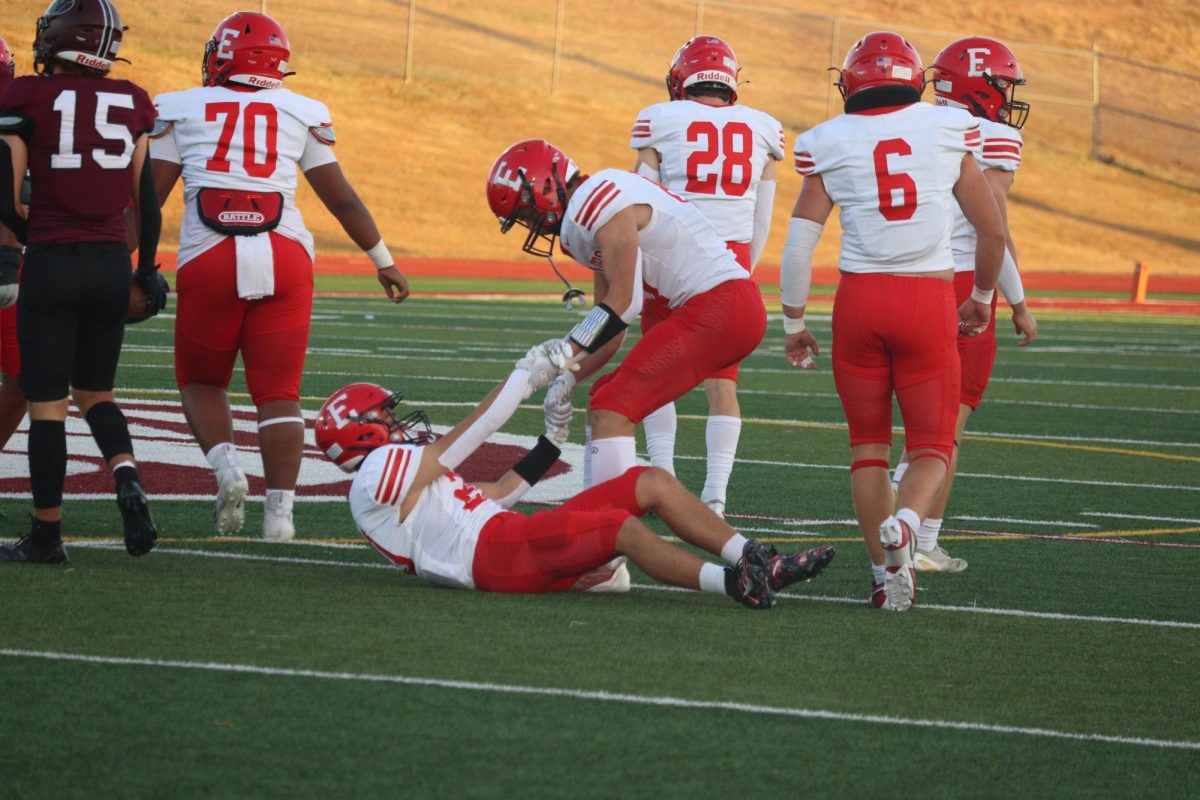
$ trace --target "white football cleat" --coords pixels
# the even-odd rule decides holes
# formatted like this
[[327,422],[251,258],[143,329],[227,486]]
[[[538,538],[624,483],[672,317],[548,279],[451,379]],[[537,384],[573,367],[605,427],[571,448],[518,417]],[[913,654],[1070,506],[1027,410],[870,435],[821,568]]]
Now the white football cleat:
[[725,504],[723,501],[713,500],[705,501],[705,505],[719,517],[723,519],[725,518]]
[[886,610],[901,612],[909,610],[915,601],[916,583],[915,571],[912,565],[912,551],[916,540],[906,523],[890,515],[881,525],[879,529],[880,540],[884,549],[885,564],[887,569],[883,587],[886,598],[880,607]]
[[263,530],[263,539],[267,541],[280,542],[286,542],[294,539],[295,533],[292,513],[289,500],[288,507],[283,506],[284,500],[273,491],[268,490],[264,505]]
[[245,515],[244,503],[249,488],[247,479],[243,471],[236,466],[218,472],[218,490],[214,512],[214,522],[219,535],[231,535],[240,531],[244,525]]
[[963,559],[950,556],[943,547],[938,546],[930,551],[916,550],[913,557],[913,563],[916,571],[955,573],[964,571],[969,564]]
[[605,565],[581,576],[571,589],[575,591],[602,593],[624,593],[630,590],[630,577],[625,557],[621,556],[609,562]]

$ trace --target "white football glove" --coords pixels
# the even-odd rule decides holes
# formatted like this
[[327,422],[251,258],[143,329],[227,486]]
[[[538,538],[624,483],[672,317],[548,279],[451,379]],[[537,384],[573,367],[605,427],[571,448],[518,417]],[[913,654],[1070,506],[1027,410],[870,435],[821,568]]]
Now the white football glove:
[[579,369],[570,342],[565,339],[553,339],[530,348],[525,356],[516,363],[515,368],[524,369],[530,374],[529,385],[531,391],[536,391],[546,387],[561,374]]
[[0,284],[0,308],[8,308],[16,303],[18,296],[18,285],[16,282],[7,284]]
[[573,412],[572,396],[576,383],[575,377],[569,372],[560,376],[550,384],[543,403],[547,438],[557,445],[563,444],[568,438]]

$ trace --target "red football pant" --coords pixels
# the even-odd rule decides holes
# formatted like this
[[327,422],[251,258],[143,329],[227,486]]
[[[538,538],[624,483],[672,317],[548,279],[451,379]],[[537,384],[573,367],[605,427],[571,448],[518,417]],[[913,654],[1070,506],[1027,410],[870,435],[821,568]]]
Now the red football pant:
[[[993,296],[991,307],[991,316],[986,331],[976,336],[958,336],[957,347],[960,359],[961,372],[960,403],[967,405],[973,410],[977,409],[990,380],[996,353],[996,321],[997,297]],[[955,286],[956,302],[960,305],[970,297],[974,284],[974,271],[955,272]]]
[[631,468],[619,477],[588,489],[556,509],[539,512],[529,516],[513,512],[498,514],[486,523],[479,536],[473,561],[473,575],[477,590],[513,593],[543,593],[567,591],[583,575],[617,558],[616,539],[620,528],[630,516],[640,516],[645,512],[636,504],[636,482],[645,467]]
[[650,327],[617,368],[598,379],[591,388],[590,408],[611,410],[638,424],[650,413],[685,394],[709,377],[722,377],[718,372],[736,364],[753,352],[762,339],[766,328],[766,314],[760,292],[752,280],[730,280],[693,298]]
[[[660,322],[670,316],[671,312],[666,300],[658,296],[649,287],[645,287],[643,309],[640,318],[640,326],[643,334]],[[743,267],[749,275],[751,271],[751,243],[727,241],[726,246],[733,254],[739,265]],[[718,370],[707,377],[713,379],[725,379],[737,382],[739,374],[739,364],[735,363]]]
[[906,435],[906,450],[933,449],[949,458],[953,448],[959,396],[960,372],[957,348],[957,318],[953,283],[944,280],[878,273],[842,273],[834,301],[832,362],[835,384],[848,422],[851,445],[892,443],[892,394],[894,390],[901,411]]
[[228,388],[239,349],[241,351],[247,385],[255,406],[275,400],[298,400],[309,332],[313,289],[313,263],[302,245],[272,231],[270,235],[274,256],[275,294],[259,300],[244,300],[237,297],[235,242],[231,236],[183,266],[177,274],[177,313],[175,333],[175,363],[177,384],[181,388],[193,383]]

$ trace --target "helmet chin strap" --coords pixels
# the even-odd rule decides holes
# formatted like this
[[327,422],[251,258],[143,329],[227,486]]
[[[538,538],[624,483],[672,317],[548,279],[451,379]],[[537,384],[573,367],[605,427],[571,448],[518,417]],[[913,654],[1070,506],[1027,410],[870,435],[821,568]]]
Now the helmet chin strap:
[[555,273],[567,288],[567,291],[561,296],[567,310],[573,310],[577,304],[581,308],[587,305],[586,295],[583,291],[571,286],[569,282],[558,269],[551,256],[547,256],[547,260]]

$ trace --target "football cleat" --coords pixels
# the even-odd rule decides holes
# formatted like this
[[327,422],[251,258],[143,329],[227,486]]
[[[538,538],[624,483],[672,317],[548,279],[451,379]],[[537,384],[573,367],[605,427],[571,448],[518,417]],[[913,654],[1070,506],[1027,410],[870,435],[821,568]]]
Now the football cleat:
[[774,603],[774,591],[771,585],[768,562],[769,554],[766,547],[751,538],[745,545],[741,559],[732,567],[726,567],[726,593],[731,597],[747,607],[755,609],[770,609]]
[[293,540],[296,535],[291,512],[285,513],[269,508],[264,508],[263,531],[262,535],[264,540],[276,542],[285,542]]
[[912,563],[912,553],[915,543],[915,537],[907,524],[890,515],[880,526],[879,533],[887,569],[883,586],[885,598],[882,609],[901,612],[909,610],[915,600],[916,578]]
[[61,537],[47,544],[35,543],[31,535],[27,535],[13,544],[0,546],[0,562],[12,562],[54,564],[64,564],[69,562]]
[[888,566],[883,586],[885,600],[880,607],[884,609],[899,612],[909,611],[915,601],[916,583],[915,571],[910,564],[902,566]]
[[882,608],[886,601],[886,595],[884,591],[884,584],[873,581],[868,599],[868,604],[874,608]]
[[913,565],[917,571],[955,573],[965,571],[968,565],[964,559],[950,556],[943,547],[937,546],[932,551],[915,550],[913,557]]
[[123,517],[124,540],[127,551],[131,556],[141,556],[152,550],[158,537],[158,532],[143,488],[137,480],[129,480],[122,483],[118,489],[117,504]]
[[833,546],[823,546],[796,553],[780,554],[770,547],[768,562],[768,575],[772,590],[778,592],[793,584],[803,581],[809,581],[818,576],[834,558],[835,550]]
[[625,557],[619,557],[605,565],[582,575],[575,584],[570,587],[572,591],[600,593],[624,593],[629,591],[631,584],[630,577]]
[[237,467],[219,471],[218,476],[218,490],[214,512],[214,520],[217,532],[221,535],[230,535],[238,532],[243,528],[245,517],[245,501],[249,488],[248,481],[243,471]]

